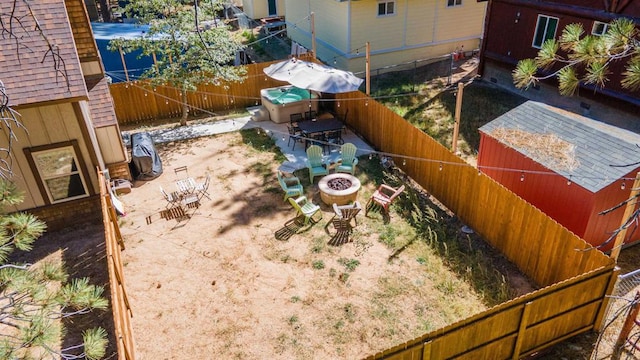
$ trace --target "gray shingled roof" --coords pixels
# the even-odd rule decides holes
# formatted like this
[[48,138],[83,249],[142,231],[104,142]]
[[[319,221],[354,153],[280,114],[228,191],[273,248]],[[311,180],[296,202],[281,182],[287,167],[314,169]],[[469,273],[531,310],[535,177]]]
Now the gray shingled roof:
[[580,163],[575,170],[570,170],[553,168],[553,164],[543,163],[533,154],[529,154],[525,148],[513,148],[517,151],[530,158],[535,160],[545,167],[566,177],[570,175],[573,182],[594,193],[605,187],[629,173],[638,166],[614,167],[610,165],[622,165],[634,163],[640,161],[640,149],[636,144],[640,145],[640,134],[635,133],[596,121],[561,109],[555,108],[539,102],[528,101],[478,129],[490,137],[493,130],[500,128],[515,129],[536,134],[553,134],[575,146],[575,159]]
[[[47,54],[46,42],[34,29],[35,25],[34,20],[28,16],[28,10],[22,1],[17,1],[15,15],[21,18],[23,28],[15,20],[12,24],[15,36],[19,39],[12,38],[7,34],[0,38],[0,77],[6,88],[12,106],[86,96],[86,90],[64,2],[63,0],[28,1],[44,33],[50,42],[55,45],[57,53],[62,61],[57,72],[54,66],[54,61],[51,53]],[[0,12],[3,16],[4,25],[9,25],[6,14],[10,14],[14,1],[0,1]]]

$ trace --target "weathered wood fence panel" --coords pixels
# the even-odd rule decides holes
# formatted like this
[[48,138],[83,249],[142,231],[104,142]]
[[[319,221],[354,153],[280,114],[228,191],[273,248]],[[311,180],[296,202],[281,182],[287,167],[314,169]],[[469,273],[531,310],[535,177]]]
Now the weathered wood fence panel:
[[98,170],[98,174],[100,186],[101,203],[101,207],[105,232],[106,249],[110,286],[111,302],[110,300],[113,316],[117,351],[119,360],[135,360],[135,349],[133,329],[131,322],[132,312],[126,292],[122,260],[120,254],[124,247],[124,243],[120,233],[117,216],[111,202],[110,194],[107,189],[107,182],[103,172]]
[[[182,101],[181,90],[168,85],[152,85],[150,81],[142,80],[110,84],[110,89],[118,122],[122,125],[157,119],[174,118],[180,117],[182,113],[181,105]],[[261,104],[260,89],[286,85],[287,83],[271,79],[263,73],[263,69],[272,63],[260,63],[243,66],[246,71],[246,76],[242,82],[214,84],[210,83],[201,84],[196,90],[187,92],[187,101],[193,114],[199,114],[207,112],[228,111],[254,106]]]

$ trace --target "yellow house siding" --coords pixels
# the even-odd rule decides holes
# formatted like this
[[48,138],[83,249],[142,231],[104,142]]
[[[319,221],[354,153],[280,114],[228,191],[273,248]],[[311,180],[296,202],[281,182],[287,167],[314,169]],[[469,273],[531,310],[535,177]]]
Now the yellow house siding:
[[407,25],[405,37],[405,45],[411,46],[435,41],[435,36],[436,30],[434,25],[436,24],[436,17],[439,15],[438,10],[438,3],[442,3],[442,0],[432,0],[430,1],[424,1],[418,6],[412,0],[407,3],[412,5],[409,11],[407,11]]
[[437,21],[435,42],[439,42],[448,40],[464,38],[471,36],[481,37],[482,35],[485,11],[487,2],[478,2],[470,0],[463,0],[462,5],[451,7],[446,7],[446,0],[438,1],[439,6],[436,21]]
[[[243,0],[243,10],[250,18],[255,19],[259,19],[271,16],[273,16],[269,14],[268,4],[268,0]],[[276,5],[277,16],[285,16],[285,0],[277,0]]]
[[[87,149],[87,144],[78,123],[72,103],[59,104],[20,109],[21,120],[26,129],[27,133],[20,131],[16,134],[18,140],[13,143],[13,150],[14,160],[12,168],[16,175],[13,179],[18,187],[25,195],[24,202],[20,204],[13,210],[23,210],[45,205],[45,201],[38,189],[37,183],[24,153],[23,149],[28,148],[73,140],[77,140],[81,152],[75,155],[82,158],[90,173],[86,174],[87,185],[95,187],[96,184],[92,162]],[[7,146],[7,131],[3,129],[2,146]]]
[[405,33],[406,0],[396,0],[395,15],[378,16],[378,0],[373,1],[360,1],[352,2],[351,35],[351,48],[360,48],[369,42],[372,49],[382,49],[402,47],[404,45]]

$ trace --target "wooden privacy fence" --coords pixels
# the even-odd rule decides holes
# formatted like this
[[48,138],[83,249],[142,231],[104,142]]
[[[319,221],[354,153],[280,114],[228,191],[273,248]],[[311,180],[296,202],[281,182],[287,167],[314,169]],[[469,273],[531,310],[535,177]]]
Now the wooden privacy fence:
[[[614,261],[597,250],[591,250],[589,245],[519,197],[466,163],[430,137],[376,101],[359,92],[336,95],[336,108],[343,116],[348,109],[348,124],[378,150],[394,155],[396,162],[405,172],[470,226],[490,244],[501,252],[524,273],[542,288],[444,328],[433,331],[368,358],[403,359],[515,359],[535,353],[567,338],[599,327],[606,309],[607,295],[611,294],[617,274]],[[257,105],[261,89],[283,84],[263,76],[262,69],[271,63],[247,65],[247,79],[244,83],[219,86],[203,85],[188,103],[214,111]],[[180,113],[178,104],[151,93],[151,87],[145,90],[142,83],[111,85],[118,121],[123,124]],[[172,93],[170,99],[178,99],[180,94]],[[157,92],[175,90],[156,88]]]
[[131,321],[132,313],[128,298],[125,289],[122,259],[121,258],[121,251],[124,250],[124,243],[120,231],[117,216],[112,204],[110,195],[107,189],[107,180],[103,172],[98,169],[100,188],[102,217],[105,230],[106,248],[110,284],[111,304],[114,322],[115,334],[118,356],[119,360],[135,360],[135,351],[133,333]]
[[[118,122],[121,125],[141,122],[147,120],[177,117],[182,115],[182,99],[180,90],[168,85],[160,85],[154,86],[148,81],[134,81],[110,84],[110,89]],[[246,75],[244,80],[238,83],[206,84],[199,85],[196,91],[187,93],[187,102],[191,108],[191,112],[195,114],[204,112],[227,111],[244,108],[261,104],[260,89],[281,86],[286,83],[272,79],[264,74],[262,69],[274,62],[245,65]],[[311,59],[303,58],[310,61]]]
[[614,261],[591,247],[581,239],[495,181],[480,173],[433,139],[384,106],[360,93],[338,94],[341,112],[348,112],[348,124],[380,151],[395,155],[395,162],[413,179],[445,205],[542,288],[538,290],[441,329],[426,334],[413,340],[369,357],[369,359],[481,359],[514,359],[531,354],[574,335],[598,328],[606,309],[607,298],[614,286],[616,276]]

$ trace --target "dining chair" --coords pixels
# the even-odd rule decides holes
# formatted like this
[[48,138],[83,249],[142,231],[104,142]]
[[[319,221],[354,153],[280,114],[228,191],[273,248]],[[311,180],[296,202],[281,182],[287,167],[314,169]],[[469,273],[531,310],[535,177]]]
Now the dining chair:
[[328,165],[324,159],[323,149],[317,145],[312,145],[306,150],[307,156],[306,164],[309,170],[309,174],[310,182],[313,183],[314,176],[323,175],[329,175]]
[[292,139],[294,141],[292,150],[295,150],[295,146],[296,142],[305,142],[305,140],[301,132],[296,131],[292,126],[287,126],[289,135],[288,144],[289,147]]
[[[174,172],[178,179],[189,178],[187,166],[180,166],[175,168],[174,167]],[[182,177],[180,176],[183,175]]]
[[317,118],[317,111],[315,110],[311,110],[309,111],[305,111],[304,114],[304,120],[312,120]]
[[342,130],[332,130],[334,131],[329,131],[325,133],[325,139],[328,143],[337,145],[341,145],[345,143],[342,137]]
[[294,114],[290,114],[290,124],[292,128],[296,131],[296,133],[300,132],[300,130],[299,125],[298,127],[299,122],[304,120],[302,113],[292,113]]
[[196,183],[195,188],[195,192],[197,195],[198,201],[203,197],[205,197],[210,200],[212,200],[211,199],[208,192],[208,188],[210,184],[210,175],[211,174],[207,173],[204,181],[199,183]]

